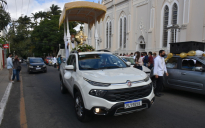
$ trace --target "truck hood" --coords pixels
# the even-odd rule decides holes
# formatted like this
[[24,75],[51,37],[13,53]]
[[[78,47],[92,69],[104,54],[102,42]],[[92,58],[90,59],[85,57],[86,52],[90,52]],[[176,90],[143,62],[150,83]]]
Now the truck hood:
[[133,81],[137,81],[145,79],[147,76],[143,71],[136,69],[134,69],[129,67],[127,68],[122,68],[112,69],[96,70],[82,71],[82,75],[83,77],[92,81],[104,83],[126,83],[127,80]]

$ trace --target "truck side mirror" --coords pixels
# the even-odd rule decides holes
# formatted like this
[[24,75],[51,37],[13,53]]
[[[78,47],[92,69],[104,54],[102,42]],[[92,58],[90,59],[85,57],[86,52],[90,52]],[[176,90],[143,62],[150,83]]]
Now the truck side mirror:
[[66,65],[65,68],[67,70],[73,70],[74,68],[74,66],[72,65]]
[[129,67],[131,64],[131,62],[126,62],[126,63]]

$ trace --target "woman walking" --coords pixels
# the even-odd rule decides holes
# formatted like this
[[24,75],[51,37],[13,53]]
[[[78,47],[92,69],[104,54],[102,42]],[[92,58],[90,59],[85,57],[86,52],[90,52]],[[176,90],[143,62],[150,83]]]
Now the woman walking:
[[142,70],[143,61],[140,55],[140,52],[138,52],[136,53],[135,64],[135,68]]
[[16,55],[14,59],[13,64],[14,68],[13,69],[13,76],[12,80],[13,82],[16,76],[17,82],[20,82],[19,78],[19,74],[21,69],[21,64],[20,64],[18,56]]

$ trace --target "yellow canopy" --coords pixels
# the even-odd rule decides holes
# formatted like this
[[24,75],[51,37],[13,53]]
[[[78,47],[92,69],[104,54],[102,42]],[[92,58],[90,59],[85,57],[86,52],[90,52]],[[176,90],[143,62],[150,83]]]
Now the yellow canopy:
[[73,2],[67,3],[65,4],[61,15],[59,21],[59,27],[61,26],[64,21],[65,18],[68,17],[69,21],[78,21],[86,23],[89,23],[91,29],[95,21],[95,17],[98,22],[100,22],[101,19],[104,20],[105,14],[107,9],[106,6],[92,2],[82,1],[76,1],[78,2]]

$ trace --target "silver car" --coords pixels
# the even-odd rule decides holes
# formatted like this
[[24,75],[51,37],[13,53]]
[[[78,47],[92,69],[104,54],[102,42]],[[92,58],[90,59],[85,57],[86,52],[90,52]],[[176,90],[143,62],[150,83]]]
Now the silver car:
[[[167,87],[181,90],[198,93],[201,94],[205,94],[205,80],[204,82],[205,74],[205,57],[189,56],[185,58],[180,58],[179,56],[175,56],[173,57],[167,61],[166,66],[169,74],[168,78],[167,76],[164,76],[164,82],[163,80],[164,87]],[[155,85],[155,79],[152,70],[151,77],[153,82]]]

